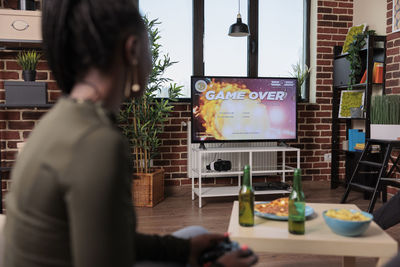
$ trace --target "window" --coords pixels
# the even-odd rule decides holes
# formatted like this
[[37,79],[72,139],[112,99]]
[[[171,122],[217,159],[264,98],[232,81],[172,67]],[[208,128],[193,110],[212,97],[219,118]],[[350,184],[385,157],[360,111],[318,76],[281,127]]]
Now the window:
[[[238,1],[228,0],[139,0],[139,8],[142,14],[146,14],[150,19],[159,18],[160,22],[161,43],[173,61],[179,61],[167,71],[166,77],[172,78],[175,83],[184,86],[184,98],[190,98],[190,75],[232,76],[288,77],[294,64],[298,62],[302,65],[308,64],[308,24],[310,0],[240,0],[240,11],[243,22],[249,25],[251,34],[250,38],[236,37],[228,37],[229,26],[235,22],[238,9]],[[308,94],[303,85],[303,98],[307,98]],[[160,96],[166,96],[165,92]]]
[[[307,29],[306,25],[307,21],[306,5],[306,1],[302,0],[282,0],[278,1],[270,0],[264,0],[259,2],[259,21],[258,19],[259,35],[258,76],[264,77],[287,77],[292,70],[292,66],[299,62],[303,66],[307,63],[307,52],[306,35]],[[303,85],[302,92],[302,98],[307,98],[305,90],[305,85]]]
[[[160,31],[160,43],[162,46],[161,50],[164,54],[168,53],[172,61],[178,62],[166,70],[164,76],[172,79],[172,82],[183,86],[182,97],[186,98],[190,98],[190,77],[192,74],[192,67],[193,63],[192,58],[192,1],[184,0],[141,0],[139,3],[139,9],[141,14],[147,16],[149,20],[158,19],[161,23],[158,27]],[[164,97],[168,96],[167,90],[163,90],[159,96]]]
[[[246,76],[247,72],[247,38],[237,38],[228,36],[229,26],[235,22],[238,10],[238,6],[232,3],[232,0],[205,0],[204,7],[204,26],[204,75],[221,76]],[[247,22],[247,5],[241,8],[242,20]]]
[[281,0],[277,1],[271,0],[264,0],[259,2],[259,45],[258,72],[258,76],[277,77],[287,76],[292,68],[291,66],[300,60],[303,61],[303,0]]

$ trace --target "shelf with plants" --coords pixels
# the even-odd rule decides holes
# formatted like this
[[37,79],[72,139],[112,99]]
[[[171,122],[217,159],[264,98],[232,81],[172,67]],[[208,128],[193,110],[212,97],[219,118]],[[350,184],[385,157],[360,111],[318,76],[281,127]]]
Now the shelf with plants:
[[[345,161],[346,177],[351,172],[360,153],[358,151],[342,150],[342,142],[341,133],[344,127],[346,134],[345,139],[349,140],[349,129],[358,128],[363,128],[365,133],[365,138],[370,138],[371,103],[372,93],[383,93],[385,85],[386,36],[376,36],[373,31],[368,31],[357,36],[350,46],[347,54],[342,54],[342,47],[334,47],[334,59],[332,109],[332,136],[331,181],[331,188],[335,188],[344,182],[339,179],[339,171],[340,161]],[[346,108],[358,110],[359,115],[355,117],[348,115],[343,117],[340,113],[343,92],[351,92],[355,91],[363,92],[363,102],[355,106],[346,106]],[[382,80],[376,82],[376,75],[373,75],[375,62],[383,63],[383,69],[381,70]]]
[[[369,85],[366,83],[360,83],[352,85],[352,88],[355,89],[359,90],[364,89]],[[347,85],[343,85],[341,86],[336,86],[334,87],[338,90],[346,90],[350,87]],[[372,83],[372,86],[376,87],[377,86],[381,86],[384,84],[380,83]]]
[[[347,52],[346,53],[337,55],[334,56],[334,59],[345,58],[351,53]],[[366,47],[364,47],[358,50],[362,57],[363,55],[363,53],[367,54],[368,48]],[[381,47],[374,47],[374,50],[377,52],[384,52],[385,48]]]
[[338,121],[340,123],[345,123],[350,121],[351,122],[353,120],[360,120],[362,121],[367,119],[365,118],[361,118],[362,117],[358,118],[333,118],[333,120]]

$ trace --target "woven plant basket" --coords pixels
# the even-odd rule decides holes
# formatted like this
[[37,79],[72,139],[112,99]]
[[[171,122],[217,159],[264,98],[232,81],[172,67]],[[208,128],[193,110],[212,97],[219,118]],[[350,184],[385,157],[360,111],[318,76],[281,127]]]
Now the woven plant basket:
[[164,200],[164,169],[156,169],[151,173],[133,173],[132,194],[134,206],[139,207],[153,207],[157,204]]

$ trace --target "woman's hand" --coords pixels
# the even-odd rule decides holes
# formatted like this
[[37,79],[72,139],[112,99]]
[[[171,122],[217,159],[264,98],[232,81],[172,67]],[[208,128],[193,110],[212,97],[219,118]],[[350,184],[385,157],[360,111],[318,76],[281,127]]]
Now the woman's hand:
[[240,250],[232,251],[225,254],[216,260],[218,261],[216,262],[226,267],[246,267],[251,266],[257,263],[258,259],[258,257],[247,248],[241,248]]
[[[223,235],[219,234],[205,234],[191,238],[191,253],[189,258],[189,262],[191,266],[199,266],[199,258],[206,250],[215,247],[219,243],[225,240],[228,236],[227,234]],[[228,267],[245,267],[253,265],[258,261],[258,257],[251,252],[247,247],[243,247],[239,250],[229,252],[217,259],[217,262],[222,265]]]
[[191,266],[199,266],[199,259],[202,254],[205,250],[209,249],[217,245],[218,243],[223,241],[223,240],[227,237],[221,234],[202,234],[204,235],[199,235],[191,238],[191,252],[189,258],[189,262]]

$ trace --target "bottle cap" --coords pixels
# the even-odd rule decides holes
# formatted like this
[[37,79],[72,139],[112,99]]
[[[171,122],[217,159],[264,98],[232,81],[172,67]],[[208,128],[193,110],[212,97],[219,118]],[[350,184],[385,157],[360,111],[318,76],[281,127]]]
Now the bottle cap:
[[299,175],[300,177],[301,173],[301,169],[300,168],[296,168],[294,171],[294,175]]
[[250,166],[249,165],[245,165],[244,167],[244,171],[250,171]]

